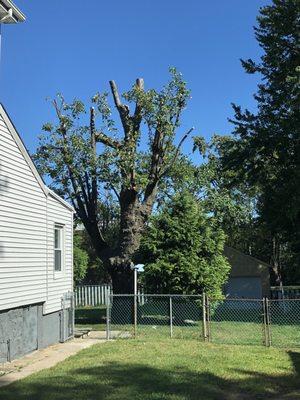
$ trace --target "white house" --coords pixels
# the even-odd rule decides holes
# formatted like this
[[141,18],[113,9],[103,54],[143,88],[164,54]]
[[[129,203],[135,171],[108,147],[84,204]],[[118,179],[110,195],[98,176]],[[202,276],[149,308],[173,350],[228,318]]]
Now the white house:
[[15,358],[34,350],[66,339],[72,335],[73,317],[68,296],[73,289],[72,253],[73,245],[73,208],[65,201],[47,187],[40,176],[11,120],[2,105],[0,105],[0,362]]

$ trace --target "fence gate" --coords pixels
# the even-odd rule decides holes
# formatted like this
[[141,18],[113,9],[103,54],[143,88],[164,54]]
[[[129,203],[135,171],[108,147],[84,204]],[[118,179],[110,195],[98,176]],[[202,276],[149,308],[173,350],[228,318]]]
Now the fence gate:
[[213,299],[207,298],[207,305],[206,307],[208,315],[207,322],[207,336],[209,341],[217,343],[232,344],[248,344],[261,345],[262,343],[268,345],[266,324],[266,313],[264,300],[240,299]]
[[285,346],[295,347],[300,345],[300,299],[282,299],[278,300],[268,300],[269,319],[270,339],[271,345],[280,347]]

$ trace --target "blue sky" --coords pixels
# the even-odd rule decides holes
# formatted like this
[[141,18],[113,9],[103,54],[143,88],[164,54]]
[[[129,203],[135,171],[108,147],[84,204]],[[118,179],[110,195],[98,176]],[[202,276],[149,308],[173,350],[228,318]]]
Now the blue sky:
[[[168,66],[175,66],[182,72],[192,92],[192,98],[184,115],[182,130],[195,125],[196,133],[209,138],[213,133],[230,134],[231,126],[226,119],[232,114],[230,103],[235,102],[252,109],[255,105],[252,96],[257,84],[257,77],[245,74],[241,67],[239,58],[259,58],[260,51],[254,38],[253,27],[259,8],[269,0],[195,0],[109,1],[89,0],[84,2],[77,0],[14,0],[28,18],[24,24],[3,27],[0,87],[0,99],[7,109],[29,150],[34,152],[43,122],[54,121],[53,110],[45,98],[52,98],[58,92],[62,92],[67,100],[76,97],[87,101],[95,92],[109,90],[108,81],[115,78],[121,91],[127,90],[138,76],[144,77],[146,87],[159,88],[168,78]],[[191,151],[191,141],[185,145],[185,152]]]

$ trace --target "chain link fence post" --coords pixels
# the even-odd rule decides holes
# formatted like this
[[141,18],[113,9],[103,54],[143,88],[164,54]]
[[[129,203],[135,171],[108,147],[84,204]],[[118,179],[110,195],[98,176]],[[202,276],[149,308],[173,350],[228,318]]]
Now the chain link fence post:
[[137,294],[134,294],[134,322],[133,320],[134,324],[134,337],[136,340],[137,334]]
[[268,346],[269,348],[272,344],[271,329],[271,323],[270,310],[270,306],[269,299],[267,298],[265,299],[266,311],[266,318],[267,332],[268,342]]
[[206,296],[204,292],[203,291],[202,298],[202,321],[203,339],[204,343],[207,339],[207,322],[206,317],[207,319],[206,312]]
[[207,341],[210,342],[211,340],[211,315],[210,310],[211,312],[210,305],[210,300],[208,296],[206,296],[206,312],[207,330]]
[[111,296],[109,293],[106,298],[106,339],[109,340],[110,338],[110,310]]
[[267,334],[266,317],[266,307],[265,296],[262,301],[263,320],[263,330],[264,338],[263,343],[266,347],[267,345]]
[[170,327],[170,336],[172,339],[173,335],[173,311],[172,300],[172,296],[170,296],[169,301],[169,311]]
[[266,347],[270,347],[270,328],[269,324],[270,324],[269,314],[269,310],[268,299],[264,297],[263,300],[263,313],[264,339],[264,344]]

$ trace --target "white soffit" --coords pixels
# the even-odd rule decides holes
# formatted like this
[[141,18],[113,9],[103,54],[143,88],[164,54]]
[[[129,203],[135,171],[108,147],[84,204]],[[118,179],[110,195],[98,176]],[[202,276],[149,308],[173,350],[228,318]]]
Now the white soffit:
[[26,18],[25,16],[14,3],[10,0],[0,0],[0,23],[7,24],[12,24],[20,22],[24,22]]

